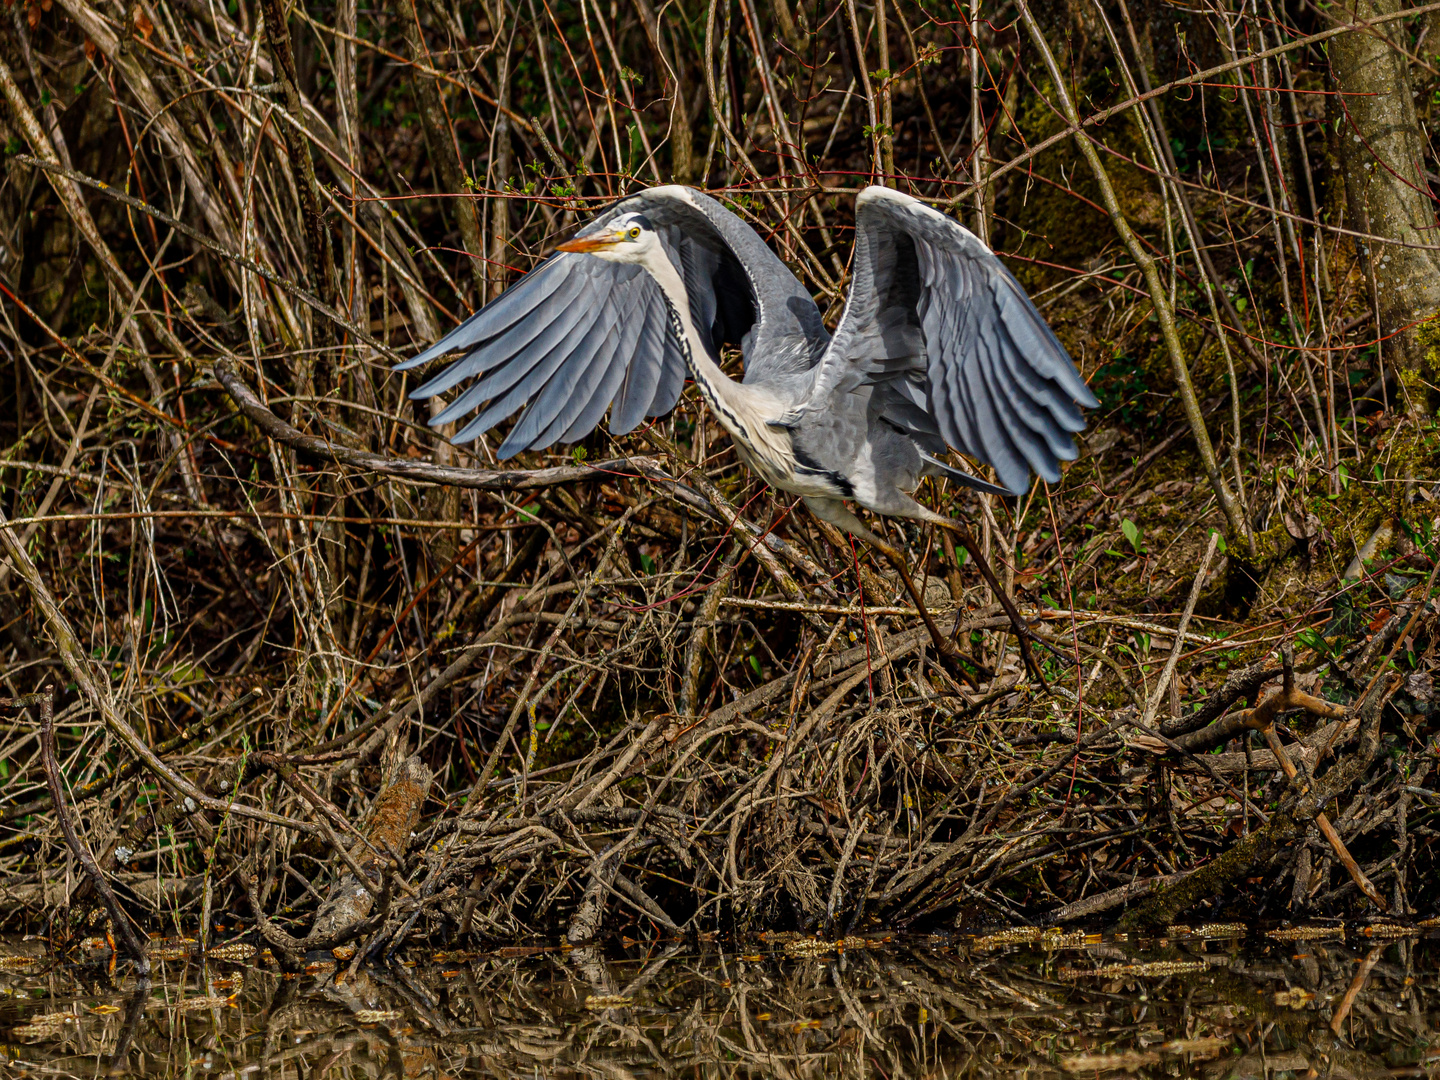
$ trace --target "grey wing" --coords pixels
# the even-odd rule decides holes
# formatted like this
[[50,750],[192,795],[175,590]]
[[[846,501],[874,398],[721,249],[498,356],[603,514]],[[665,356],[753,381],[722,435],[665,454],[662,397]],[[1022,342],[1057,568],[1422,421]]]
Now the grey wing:
[[[499,457],[578,440],[594,429],[609,408],[611,432],[620,435],[673,408],[684,385],[685,369],[658,284],[644,269],[575,253],[560,253],[550,258],[444,338],[396,369],[409,369],[459,349],[464,354],[410,395],[425,400],[466,383],[456,398],[429,422],[436,427],[479,411],[454,437],[455,442],[471,441],[518,411],[521,415],[497,452]],[[641,211],[651,221],[685,282],[692,314],[715,360],[724,345],[745,343],[748,381],[755,372],[751,359],[761,354],[806,357],[802,371],[815,362],[828,339],[813,300],[755,232],[713,200],[689,188],[669,187],[648,190],[614,205],[580,230],[582,236],[601,229],[617,214]]]
[[1099,405],[1064,348],[1009,271],[980,240],[956,222],[906,194],[872,186],[858,196],[851,292],[833,341],[817,369],[811,399],[821,409],[827,396],[866,383],[886,384],[906,405],[885,418],[913,435],[923,448],[936,437],[994,468],[1003,486],[1017,494],[1027,489],[1032,470],[1050,483],[1060,479],[1059,461],[1076,457],[1072,435],[1085,427],[1079,406]]

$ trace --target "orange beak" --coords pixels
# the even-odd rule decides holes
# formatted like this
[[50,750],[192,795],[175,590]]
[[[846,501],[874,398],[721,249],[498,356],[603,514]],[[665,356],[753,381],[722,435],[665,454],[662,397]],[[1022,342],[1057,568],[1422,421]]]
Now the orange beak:
[[557,246],[558,251],[568,252],[591,253],[613,247],[616,242],[615,238],[604,234],[595,236],[578,237]]

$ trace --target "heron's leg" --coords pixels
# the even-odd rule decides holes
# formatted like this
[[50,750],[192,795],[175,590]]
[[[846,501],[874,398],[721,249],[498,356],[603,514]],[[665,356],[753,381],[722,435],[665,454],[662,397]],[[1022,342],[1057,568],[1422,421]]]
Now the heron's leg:
[[883,554],[900,577],[938,651],[950,670],[972,686],[976,685],[975,678],[961,665],[968,660],[951,639],[943,633],[935,622],[906,567],[903,554],[874,533],[839,500],[806,497],[804,501],[815,516],[868,543]]
[[982,549],[963,522],[934,512],[913,499],[907,497],[908,506],[901,510],[891,511],[896,516],[904,516],[933,523],[951,531],[970,555],[1012,624],[1026,669],[1042,688],[1048,691],[1048,685],[1033,657],[1029,643],[1032,632],[1011,599],[1001,587]]

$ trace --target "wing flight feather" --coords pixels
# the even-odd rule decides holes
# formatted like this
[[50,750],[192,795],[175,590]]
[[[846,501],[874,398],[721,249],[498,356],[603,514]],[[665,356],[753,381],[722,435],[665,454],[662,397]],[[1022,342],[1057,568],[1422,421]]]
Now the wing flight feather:
[[855,251],[850,297],[829,348],[814,371],[808,409],[826,409],[833,395],[905,370],[924,384],[928,409],[941,435],[952,447],[994,467],[1002,485],[1016,494],[1027,489],[1032,471],[1048,481],[1059,480],[1061,461],[1076,457],[1072,435],[1085,427],[1079,406],[1098,406],[1067,352],[1006,268],[978,238],[953,220],[913,198],[889,189],[870,187],[857,198]]
[[[612,434],[623,435],[633,430],[643,422],[656,393],[664,360],[663,346],[657,349],[652,345],[641,346],[642,336],[653,313],[643,309],[634,313],[625,322],[622,329],[622,340],[616,352],[620,357],[630,356],[634,358],[625,370],[620,389],[612,408],[610,430]],[[574,441],[588,432],[577,425],[575,434],[567,433],[565,441]]]

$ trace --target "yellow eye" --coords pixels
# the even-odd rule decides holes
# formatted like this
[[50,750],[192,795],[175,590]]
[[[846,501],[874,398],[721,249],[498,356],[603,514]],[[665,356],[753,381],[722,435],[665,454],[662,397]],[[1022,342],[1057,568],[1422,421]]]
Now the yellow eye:
[[640,230],[638,226],[630,228],[628,235],[631,240],[635,240],[639,238],[640,234]]

